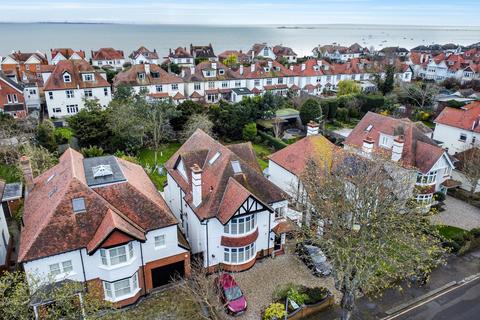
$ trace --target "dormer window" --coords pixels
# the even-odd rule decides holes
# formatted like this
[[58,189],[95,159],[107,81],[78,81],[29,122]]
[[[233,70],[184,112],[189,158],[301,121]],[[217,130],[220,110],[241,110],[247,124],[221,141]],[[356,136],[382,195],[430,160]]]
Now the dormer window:
[[219,73],[220,75],[224,75],[225,74],[225,70],[223,69],[219,69]]
[[263,68],[265,69],[265,72],[270,72],[270,68],[268,67]]
[[83,74],[83,81],[93,81],[93,74],[89,73],[87,74]]
[[276,66],[274,68],[275,71],[280,71],[281,70],[280,67]]
[[319,71],[319,66],[315,66],[313,67],[315,71]]
[[71,81],[71,77],[69,73],[64,73],[63,78],[64,82],[66,83],[70,83]]
[[145,80],[146,76],[146,74],[144,73],[138,73],[138,76],[139,80]]
[[159,78],[159,73],[157,72],[153,72],[151,73],[152,77],[153,78]]
[[268,56],[269,52],[268,53],[268,48],[266,48],[263,50],[263,54],[264,56]]

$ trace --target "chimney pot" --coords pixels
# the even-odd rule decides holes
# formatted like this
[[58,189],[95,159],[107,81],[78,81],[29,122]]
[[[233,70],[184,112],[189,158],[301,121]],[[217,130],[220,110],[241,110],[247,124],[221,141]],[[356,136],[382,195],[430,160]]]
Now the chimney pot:
[[392,148],[391,160],[396,162],[400,160],[402,156],[403,152],[404,145],[404,141],[403,136],[399,136],[394,139],[394,140]]
[[371,157],[371,155],[373,151],[374,142],[373,139],[369,136],[367,136],[363,141],[362,150],[363,154],[368,157]]
[[310,121],[307,125],[307,136],[316,135],[318,135],[319,131],[319,124],[314,121]]
[[27,192],[28,192],[33,188],[34,184],[34,180],[33,173],[30,161],[30,158],[26,156],[22,156],[20,159],[20,167],[22,171],[24,178],[26,186]]

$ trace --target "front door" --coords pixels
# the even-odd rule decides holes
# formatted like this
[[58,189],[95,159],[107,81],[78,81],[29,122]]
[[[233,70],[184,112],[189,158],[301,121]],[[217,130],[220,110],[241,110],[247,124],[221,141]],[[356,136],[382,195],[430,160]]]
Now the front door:
[[275,235],[274,246],[274,251],[277,251],[281,249],[282,248],[282,244],[281,237],[280,235]]

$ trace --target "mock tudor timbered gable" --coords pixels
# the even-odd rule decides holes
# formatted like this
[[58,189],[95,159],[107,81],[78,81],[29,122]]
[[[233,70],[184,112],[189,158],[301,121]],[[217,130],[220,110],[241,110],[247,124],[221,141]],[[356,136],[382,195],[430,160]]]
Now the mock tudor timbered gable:
[[271,209],[267,206],[263,204],[252,196],[250,196],[239,208],[235,213],[234,216],[239,216],[248,214],[252,214],[265,211],[269,211],[272,212],[272,209]]

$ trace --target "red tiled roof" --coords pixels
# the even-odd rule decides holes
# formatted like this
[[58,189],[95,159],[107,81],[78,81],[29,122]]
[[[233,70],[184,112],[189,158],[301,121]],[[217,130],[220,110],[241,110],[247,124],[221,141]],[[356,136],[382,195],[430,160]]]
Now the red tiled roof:
[[178,47],[172,52],[171,48],[170,50],[169,57],[174,58],[192,58],[192,55],[185,49],[187,48]]
[[142,54],[147,58],[150,59],[158,59],[158,55],[156,51],[151,51],[144,46],[141,46],[140,48],[132,52],[129,57],[133,59],[135,59]]
[[[173,73],[169,73],[156,64],[149,64],[150,72],[147,73],[145,67],[147,66],[144,64],[136,64],[138,65],[133,65],[130,69],[123,71],[117,74],[113,80],[114,86],[124,85],[133,86],[144,86],[160,84],[182,83],[184,81],[180,77]],[[144,74],[145,78],[140,80],[139,74]]]
[[[58,63],[53,70],[44,87],[44,91],[86,88],[106,87],[110,87],[110,85],[104,77],[98,72],[85,60],[65,60],[57,62]],[[94,81],[84,81],[81,75],[83,73],[90,73],[94,74]],[[64,82],[63,75],[67,72],[70,74],[71,82]]]
[[254,232],[246,236],[236,237],[232,237],[222,236],[221,239],[221,244],[222,246],[231,247],[243,247],[248,245],[252,243],[257,240],[259,232],[258,231],[258,227]]
[[295,56],[297,55],[293,50],[292,48],[279,45],[275,45],[272,50],[277,57],[290,56]]
[[[233,207],[249,195],[253,197],[260,202],[267,205],[284,199],[284,194],[280,189],[265,178],[260,170],[258,165],[254,166],[250,165],[254,156],[250,142],[239,146],[233,145],[227,147],[218,142],[202,131],[198,129],[166,163],[165,168],[186,194],[185,199],[197,216],[202,220],[216,217],[223,223],[229,220],[235,212]],[[195,164],[199,165],[202,170],[202,202],[197,208],[192,204],[191,167]],[[242,173],[234,173],[231,161],[239,161]],[[183,177],[176,168],[182,159],[187,178]],[[220,155],[211,165],[209,161],[218,151]]]
[[9,56],[14,59],[17,63],[25,63],[31,56],[35,56],[39,61],[40,59],[40,64],[44,64],[47,65],[48,61],[46,57],[43,53],[38,52],[30,53],[23,53],[19,51],[10,54]]
[[289,220],[285,220],[287,221],[282,221],[277,224],[272,230],[276,235],[280,235],[286,233],[291,232],[295,230],[295,225]]
[[[141,166],[119,159],[115,158],[126,180],[124,182],[91,188],[87,185],[83,164],[83,156],[69,147],[60,158],[59,164],[34,179],[34,187],[29,193],[24,202],[23,226],[21,230],[18,262],[24,262],[82,248],[86,248],[92,239],[99,239],[106,233],[98,231],[103,221],[112,221],[116,223],[110,227],[119,226],[140,237],[137,231],[133,232],[132,227],[127,227],[115,217],[104,219],[105,215],[112,210],[137,229],[147,231],[161,228],[177,224],[176,220],[168,207]],[[86,212],[73,213],[72,202],[76,198],[83,198],[86,206]],[[102,229],[109,229],[105,225]]]
[[[261,60],[254,63],[254,69],[252,72],[251,67],[245,67],[243,75],[240,76],[247,79],[269,78],[295,76],[295,73],[293,71],[287,68],[276,61]],[[269,68],[269,63],[271,63],[272,68]]]
[[161,99],[159,98],[165,98],[169,97],[168,93],[166,92],[162,92],[160,93],[152,93],[148,94],[149,97]]
[[92,56],[92,60],[115,60],[124,59],[124,52],[120,50],[117,50],[113,48],[102,48],[97,51],[92,51],[91,56]]
[[111,209],[108,209],[103,219],[89,243],[87,245],[87,252],[91,254],[106,240],[113,231],[119,230],[130,236],[135,239],[142,241],[146,240],[145,235],[145,231],[117,213]]
[[[399,163],[405,167],[410,168],[416,168],[423,173],[427,173],[444,153],[443,149],[436,144],[431,138],[427,137],[415,123],[408,119],[397,119],[385,116],[372,112],[368,112],[357,125],[345,141],[345,145],[353,147],[357,149],[361,149],[363,145],[363,140],[369,137],[374,140],[374,152],[389,155],[392,151],[379,146],[380,133],[395,137],[403,135],[404,144],[402,156]],[[365,131],[369,126],[372,126],[370,131]]]
[[201,96],[197,91],[194,91],[190,96],[190,98],[195,99],[199,99],[203,98],[202,94]]
[[480,102],[476,101],[469,104],[461,108],[452,108],[448,107],[444,108],[440,114],[433,122],[454,127],[459,128],[470,131],[480,133]]
[[270,155],[269,159],[298,177],[301,175],[309,159],[312,159],[322,164],[322,167],[326,166],[331,168],[335,155],[341,153],[342,149],[336,146],[323,136],[321,135],[310,135]]
[[85,51],[81,50],[76,51],[70,48],[54,48],[56,49],[51,49],[51,56],[53,60],[59,53],[65,58],[68,59],[75,54],[77,54],[80,58],[85,59]]
[[177,92],[173,98],[175,100],[180,100],[185,99],[185,96],[183,95],[179,92]]

